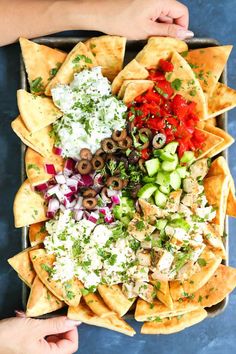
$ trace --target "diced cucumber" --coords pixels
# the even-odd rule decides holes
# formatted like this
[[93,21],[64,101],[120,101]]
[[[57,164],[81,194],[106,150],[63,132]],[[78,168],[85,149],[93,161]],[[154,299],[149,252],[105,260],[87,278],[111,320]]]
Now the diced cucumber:
[[157,190],[157,186],[151,183],[147,183],[149,184],[146,184],[142,187],[141,188],[138,192],[138,197],[144,199],[149,199],[156,190]]
[[153,150],[153,156],[156,157],[160,158],[161,155],[163,150],[161,149],[157,149]]
[[156,190],[154,195],[155,203],[156,205],[160,207],[164,207],[166,204],[167,200],[167,196],[163,193],[158,190]]
[[170,186],[165,186],[161,185],[160,187],[159,185],[159,189],[162,193],[166,194],[169,194],[170,192]]
[[169,152],[162,150],[161,154],[160,155],[160,159],[164,161],[168,161],[171,162],[175,161],[175,159],[174,155]]
[[163,170],[168,172],[173,171],[175,170],[177,166],[179,161],[178,162],[178,158],[177,154],[175,154],[172,156],[176,159],[175,160],[171,162],[167,161],[163,161],[161,165],[161,167]]
[[144,176],[142,179],[143,182],[146,183],[154,183],[156,181],[156,177],[154,177]]
[[176,168],[176,172],[178,173],[181,178],[185,178],[187,175],[187,170],[185,166],[180,166]]
[[181,178],[177,172],[175,171],[173,171],[170,175],[170,183],[171,187],[175,190],[179,189],[181,185]]
[[162,231],[160,230],[164,230],[165,226],[166,226],[168,221],[164,219],[160,219],[156,220],[156,222],[155,226],[158,230]]
[[163,150],[170,153],[170,154],[174,154],[176,151],[179,144],[179,143],[174,141],[172,142],[171,142],[164,147]]
[[180,160],[181,163],[187,163],[191,162],[194,158],[194,152],[192,151],[185,151],[181,159]]
[[164,171],[159,171],[161,172],[158,172],[156,180],[156,183],[160,185],[160,186],[164,186],[168,187],[170,184],[170,175],[169,173]]
[[145,165],[149,176],[151,177],[155,175],[158,171],[160,168],[160,162],[158,158],[154,158],[156,159],[152,159],[145,162]]

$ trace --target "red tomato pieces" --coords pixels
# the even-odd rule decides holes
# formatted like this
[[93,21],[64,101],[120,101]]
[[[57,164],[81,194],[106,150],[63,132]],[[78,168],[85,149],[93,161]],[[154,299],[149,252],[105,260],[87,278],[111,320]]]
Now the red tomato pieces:
[[[178,94],[174,95],[174,90],[172,87],[170,82],[166,80],[164,73],[173,71],[173,64],[165,60],[160,60],[159,65],[159,70],[150,70],[149,79],[155,82],[154,88],[148,90],[143,94],[137,97],[128,107],[128,116],[131,121],[134,121],[134,125],[139,129],[145,127],[151,129],[155,133],[160,133],[165,134],[167,139],[166,142],[179,141],[178,152],[180,158],[186,150],[196,151],[201,149],[204,141],[204,134],[201,133],[195,128],[199,119],[195,114],[196,102],[187,102],[182,95]],[[145,149],[141,151],[143,160],[150,157],[150,151]]]

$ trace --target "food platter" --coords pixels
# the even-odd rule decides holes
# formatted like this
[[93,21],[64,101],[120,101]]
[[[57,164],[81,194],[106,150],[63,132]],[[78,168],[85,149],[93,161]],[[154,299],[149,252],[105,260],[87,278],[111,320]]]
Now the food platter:
[[[28,316],[44,318],[54,316],[54,310],[69,305],[68,316],[73,319],[119,331],[132,336],[135,332],[122,318],[134,318],[145,322],[140,333],[149,334],[174,333],[202,320],[207,316],[212,317],[223,311],[227,305],[228,295],[235,285],[235,269],[228,267],[228,218],[225,214],[236,216],[236,201],[233,181],[227,166],[227,147],[235,141],[227,132],[227,110],[236,106],[236,91],[227,87],[226,63],[232,46],[220,46],[214,39],[195,39],[184,42],[166,38],[151,38],[147,41],[127,41],[124,57],[125,38],[104,36],[91,38],[39,38],[31,42],[21,38],[24,61],[21,57],[21,88],[17,93],[20,115],[12,123],[12,128],[26,145],[22,144],[22,185],[17,194],[14,204],[15,225],[22,228],[22,249],[26,251],[8,260],[31,291],[23,284],[22,301]],[[31,76],[38,67],[30,56],[30,50],[44,69],[36,78]],[[54,59],[53,66],[48,67],[47,58]],[[46,60],[40,62],[40,50]],[[223,277],[229,278],[223,286]],[[132,303],[137,302],[134,313]],[[46,298],[41,302],[40,293]],[[110,90],[107,78],[112,82]],[[209,66],[204,66],[209,59]]]

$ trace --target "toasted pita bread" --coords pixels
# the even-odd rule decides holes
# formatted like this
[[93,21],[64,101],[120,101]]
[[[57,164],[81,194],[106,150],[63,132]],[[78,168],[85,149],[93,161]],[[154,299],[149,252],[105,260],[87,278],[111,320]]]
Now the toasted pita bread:
[[218,46],[206,48],[197,49],[189,51],[186,59],[191,66],[199,81],[204,92],[210,97],[214,90],[226,64],[232,48],[231,44],[226,46]]
[[21,227],[33,224],[39,222],[47,220],[46,214],[46,210],[44,202],[44,198],[40,194],[33,190],[28,179],[27,178],[21,186],[16,194],[14,201],[13,208],[15,223],[15,227]]
[[196,112],[200,119],[206,119],[207,115],[207,102],[201,86],[199,82],[196,78],[194,73],[189,65],[183,57],[179,53],[175,51],[172,56],[171,61],[174,66],[174,69],[171,75],[171,79],[170,80],[173,86],[175,80],[180,80],[181,85],[179,89],[176,93],[181,94],[186,100],[191,101],[196,103]]
[[212,133],[208,131],[197,128],[196,129],[196,130],[204,135],[205,139],[200,151],[201,152],[197,151],[195,155],[196,158],[199,159],[203,158],[204,156],[208,156],[208,154],[210,154],[212,150],[216,149],[218,146],[224,142],[224,140],[223,138]]
[[150,80],[124,80],[118,94],[118,97],[123,99],[124,103],[127,105],[132,102],[135,98],[154,86],[154,83]]
[[40,130],[49,125],[55,121],[62,116],[61,111],[54,105],[52,100],[48,98],[44,97],[38,96],[33,95],[22,89],[17,91],[17,97],[18,107],[23,121],[28,130],[33,133]]
[[200,303],[202,307],[210,307],[222,301],[229,293],[233,291],[236,286],[236,269],[231,267],[225,266],[220,264],[214,274],[205,285],[194,294],[195,295],[193,301]]
[[47,254],[44,249],[41,249],[30,252],[30,257],[37,275],[41,281],[59,300],[63,301],[70,306],[76,306],[79,304],[81,297],[81,291],[80,289],[84,287],[79,280],[75,278],[64,283],[57,281],[53,280],[50,276],[50,271],[52,270],[55,260],[55,256]]
[[80,321],[84,323],[109,329],[112,330],[125,334],[129,336],[133,336],[136,333],[133,328],[128,325],[124,320],[115,315],[104,317],[103,318],[96,315],[91,311],[87,305],[85,305],[81,300],[81,303],[76,307],[69,307],[67,317],[70,319]]
[[49,158],[45,158],[30,148],[27,148],[25,156],[25,163],[26,173],[29,180],[32,186],[36,186],[43,183],[47,182],[52,176],[52,175],[47,173],[46,171],[46,167],[44,167],[48,164],[52,164],[54,166],[57,173],[63,170],[64,161],[62,157],[54,154],[52,153],[51,157]]
[[152,321],[156,319],[157,317],[160,318],[172,317],[184,314],[193,311],[202,307],[200,304],[191,302],[191,301],[187,299],[187,300],[181,302],[177,301],[176,300],[173,304],[173,309],[170,309],[163,304],[158,300],[154,300],[153,304],[150,305],[149,303],[141,299],[138,299],[137,303],[134,318],[139,322],[148,321]]
[[166,281],[160,280],[160,281],[149,278],[149,282],[153,285],[156,292],[156,295],[159,301],[161,301],[164,305],[170,309],[173,309],[173,302],[172,298],[170,294],[169,284],[168,281]]
[[110,316],[116,314],[108,308],[103,300],[99,294],[95,293],[90,293],[87,295],[83,296],[84,300],[86,304],[91,310],[94,314],[102,318],[105,317]]
[[28,77],[29,85],[34,80],[38,78],[42,80],[40,82],[42,90],[36,93],[43,93],[45,88],[52,77],[54,72],[59,68],[66,58],[67,54],[59,50],[48,47],[47,46],[38,44],[25,38],[20,38],[19,40],[21,48],[23,58]]
[[18,116],[13,122],[12,120],[11,126],[13,130],[21,140],[24,144],[31,148],[40,154],[45,157],[50,156],[52,153],[54,142],[54,140],[50,133],[52,128],[52,126],[50,125],[38,131],[33,133],[28,130],[24,124],[20,116]]
[[149,69],[158,67],[159,61],[161,59],[169,59],[173,51],[175,50],[178,52],[183,52],[188,50],[187,44],[183,41],[174,38],[166,37],[150,37],[146,45],[137,55],[135,59],[143,66]]
[[112,93],[116,95],[119,91],[122,85],[124,80],[139,79],[145,79],[147,78],[149,74],[147,70],[134,59],[125,66],[114,79],[112,85]]
[[162,319],[160,322],[147,322],[142,326],[141,331],[142,334],[170,334],[178,332],[183,330],[188,327],[192,326],[200,322],[206,318],[207,316],[207,311],[203,309],[197,309],[199,310],[192,311],[181,316],[174,317]]
[[35,250],[39,247],[35,247],[33,248],[28,248],[21,252],[11,258],[8,259],[8,262],[11,266],[18,274],[18,275],[21,279],[27,286],[31,287],[35,278],[36,274],[33,267],[30,257],[30,251]]
[[214,91],[208,100],[208,116],[209,118],[218,116],[222,114],[227,111],[236,107],[236,90],[226,86],[226,85],[219,82],[218,82]]
[[234,139],[232,136],[222,129],[221,129],[210,124],[206,124],[204,128],[204,130],[217,136],[222,138],[223,140],[223,141],[210,151],[206,156],[209,157],[213,157],[220,153],[226,149],[231,145],[233,144],[235,140]]
[[33,282],[28,300],[27,305],[26,312],[26,316],[29,317],[35,317],[50,313],[59,309],[66,305],[65,304],[54,296],[39,279],[37,275]]
[[[170,282],[172,299],[175,301],[187,294],[187,296],[195,292],[207,283],[207,282],[212,276],[215,272],[221,262],[221,257],[217,256],[207,248],[205,248],[200,257],[206,261],[206,265],[198,268],[200,269],[192,275],[190,277],[188,280],[181,281],[175,281],[172,287],[172,281]],[[179,288],[177,287],[179,282]]]
[[119,285],[114,285],[110,286],[104,285],[98,285],[98,291],[106,305],[113,311],[119,315],[121,317],[125,315],[129,310],[135,300],[136,299],[129,300],[123,293]]
[[96,59],[92,53],[83,42],[79,42],[71,51],[67,56],[65,60],[55,76],[49,83],[45,89],[45,93],[47,96],[51,96],[51,89],[58,84],[69,84],[73,79],[74,73],[79,72],[85,68],[91,68],[98,65]]
[[45,227],[45,222],[40,222],[38,223],[37,223],[30,225],[29,230],[29,237],[30,243],[32,247],[41,244],[44,240],[45,238],[48,234]]
[[205,194],[209,204],[216,208],[216,216],[214,220],[215,224],[219,225],[220,234],[222,235],[224,230],[224,223],[227,205],[227,200],[229,193],[229,177],[225,175],[218,175],[216,176],[206,177],[203,182],[204,186]]
[[126,37],[104,35],[104,36],[90,38],[84,43],[87,47],[93,54],[96,58],[97,64],[102,67],[102,74],[106,77],[112,82],[115,77],[122,69],[125,51],[126,41]]
[[207,176],[215,176],[221,174],[228,176],[229,176],[229,193],[227,201],[227,208],[226,212],[228,216],[236,217],[236,205],[235,188],[234,181],[231,174],[228,166],[226,161],[224,157],[220,156],[212,162],[212,163]]

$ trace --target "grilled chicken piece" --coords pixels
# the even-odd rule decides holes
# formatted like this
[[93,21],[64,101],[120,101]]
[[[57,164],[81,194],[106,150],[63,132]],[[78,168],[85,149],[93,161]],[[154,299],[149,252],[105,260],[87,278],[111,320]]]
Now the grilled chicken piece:
[[180,200],[182,192],[181,188],[180,190],[177,190],[170,193],[168,200],[165,207],[168,211],[169,212],[177,212],[180,204]]
[[156,221],[154,220],[157,218],[163,218],[168,215],[168,214],[167,210],[162,209],[156,206],[149,203],[143,199],[139,199],[139,204],[141,208],[145,218],[148,220],[150,220],[151,223]]
[[137,296],[135,291],[134,290],[134,283],[130,282],[132,283],[123,283],[122,286],[122,291],[127,298],[129,299],[133,298]]
[[195,179],[196,179],[200,176],[202,180],[207,174],[209,169],[208,164],[208,159],[206,158],[204,158],[197,161],[190,166],[190,175]]
[[186,177],[183,181],[183,189],[186,193],[190,193],[195,194],[195,195],[199,193],[199,185],[196,179],[195,179],[191,177]]
[[151,256],[149,252],[145,251],[138,251],[136,255],[140,265],[147,266],[151,266]]
[[142,220],[137,214],[130,222],[128,226],[128,230],[129,234],[139,241],[144,241],[146,237],[152,234],[155,229],[155,227],[149,224],[144,220]]
[[153,302],[153,298],[155,294],[154,288],[151,284],[143,282],[136,282],[135,285],[134,290],[137,294],[139,297],[148,302],[151,303]]

